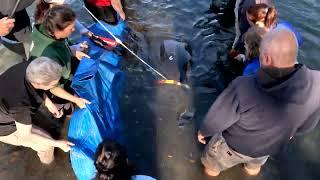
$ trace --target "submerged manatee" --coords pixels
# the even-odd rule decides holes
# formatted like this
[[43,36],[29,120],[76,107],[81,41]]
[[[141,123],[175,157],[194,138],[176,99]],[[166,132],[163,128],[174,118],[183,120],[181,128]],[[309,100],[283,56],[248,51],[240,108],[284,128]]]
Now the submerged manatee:
[[[160,69],[165,75],[168,79],[172,80],[176,80],[182,83],[187,83],[187,72],[190,68],[192,64],[192,56],[191,47],[186,43],[173,40],[164,40],[160,48]],[[178,124],[179,127],[183,127],[186,124],[190,124],[194,117],[195,111],[192,104],[192,92],[188,90],[184,91],[187,101],[187,102],[185,111],[179,115]]]
[[163,72],[168,79],[180,81],[182,83],[186,83],[187,79],[187,74],[188,68],[191,64],[192,55],[190,46],[186,43],[173,40],[164,40],[160,48],[160,68],[161,72]]

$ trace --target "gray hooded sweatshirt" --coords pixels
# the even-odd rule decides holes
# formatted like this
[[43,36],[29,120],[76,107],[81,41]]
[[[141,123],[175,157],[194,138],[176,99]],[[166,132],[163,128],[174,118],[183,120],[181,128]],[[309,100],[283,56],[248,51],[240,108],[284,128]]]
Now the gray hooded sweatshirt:
[[246,77],[239,77],[232,82],[222,93],[213,104],[206,117],[200,130],[203,135],[207,137],[216,134],[222,134],[229,146],[239,153],[252,157],[260,157],[277,153],[283,145],[287,143],[291,137],[298,133],[304,133],[314,128],[318,122],[320,117],[320,86],[319,82],[320,76],[320,72],[308,69],[307,67],[298,64],[296,70],[291,74],[277,80],[261,69],[254,75]]

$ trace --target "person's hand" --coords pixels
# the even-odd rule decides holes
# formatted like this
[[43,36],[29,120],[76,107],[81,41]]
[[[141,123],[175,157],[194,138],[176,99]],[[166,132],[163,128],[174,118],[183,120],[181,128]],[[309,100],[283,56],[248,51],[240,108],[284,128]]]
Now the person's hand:
[[46,95],[45,100],[45,105],[49,111],[50,112],[52,113],[55,118],[61,118],[63,115],[64,114],[62,108],[60,111],[59,109]]
[[75,102],[75,103],[78,107],[82,109],[83,107],[84,109],[86,104],[91,104],[91,102],[85,99],[81,98],[77,98]]
[[73,56],[74,56],[79,60],[80,60],[84,57],[90,58],[91,57],[86,54],[87,53],[81,52],[88,48],[88,43],[85,41],[82,42],[75,45],[70,46],[70,48],[72,52]]
[[82,42],[71,46],[70,45],[70,49],[74,50],[75,51],[83,51],[88,48],[88,43],[85,41]]
[[241,62],[244,62],[245,60],[245,55],[244,54],[240,54],[235,57],[233,58]]
[[83,52],[80,51],[76,51],[75,53],[75,57],[79,60],[80,60],[84,57],[89,58],[91,57],[89,56]]
[[56,105],[52,103],[53,104],[48,104],[47,106],[48,110],[52,113],[55,118],[61,118],[62,117],[64,113],[63,114],[63,109],[59,110]]
[[90,31],[89,31],[85,34],[89,37],[92,37],[94,34]]
[[229,56],[229,57],[233,58],[240,54],[240,52],[234,49],[231,49],[228,54]]
[[5,17],[1,19],[0,20],[0,36],[5,36],[9,34],[14,26],[15,19],[6,17]]
[[200,133],[202,132],[198,131],[198,141],[203,144],[207,144],[206,143],[205,137]]
[[87,41],[82,41],[84,42],[79,43],[80,48],[79,51],[83,51],[89,47]]
[[124,12],[123,11],[119,13],[120,16],[122,20],[125,20],[126,16]]
[[71,142],[64,140],[57,140],[56,143],[56,147],[57,147],[59,148],[65,152],[71,151],[70,150],[72,145],[73,146],[75,145]]

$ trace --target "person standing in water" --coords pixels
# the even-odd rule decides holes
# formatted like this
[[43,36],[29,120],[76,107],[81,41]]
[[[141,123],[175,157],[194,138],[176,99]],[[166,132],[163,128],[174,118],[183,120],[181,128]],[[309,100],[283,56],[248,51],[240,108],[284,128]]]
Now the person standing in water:
[[124,21],[126,17],[122,6],[121,0],[84,0],[85,6],[100,20],[102,20],[107,23],[111,25],[116,25],[118,22],[117,14],[119,14],[120,18]]
[[245,171],[250,175],[257,175],[260,171],[262,166],[267,160],[269,156],[275,154],[297,134],[305,133],[313,129],[318,124],[320,113],[320,99],[319,95],[320,87],[318,80],[320,77],[320,72],[308,69],[306,66],[296,63],[298,48],[294,34],[290,31],[286,29],[273,29],[264,35],[260,48],[260,57],[259,57],[261,68],[252,76],[241,76],[231,82],[214,103],[205,118],[202,126],[198,132],[198,141],[206,145],[205,137],[213,136],[205,149],[201,158],[202,164],[204,165],[206,174],[213,176],[218,176],[220,172],[230,168],[235,165],[243,163]]
[[251,27],[250,23],[249,23],[246,15],[249,8],[255,5],[264,3],[265,4],[271,7],[272,6],[273,6],[272,0],[236,0],[235,9],[234,7],[235,20],[235,24],[236,34],[234,42],[232,48],[234,50],[242,50],[242,52],[244,52],[242,39],[242,35]]
[[260,54],[259,50],[260,44],[264,35],[267,31],[266,29],[257,26],[253,26],[245,33],[243,37],[244,37],[245,55],[241,54],[234,58],[244,63],[245,67],[242,75],[253,75],[260,68],[259,55]]

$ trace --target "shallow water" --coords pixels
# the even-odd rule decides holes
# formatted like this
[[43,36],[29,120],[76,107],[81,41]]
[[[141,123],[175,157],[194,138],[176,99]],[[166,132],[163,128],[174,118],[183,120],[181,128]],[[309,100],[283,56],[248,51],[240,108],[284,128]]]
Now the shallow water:
[[[318,179],[320,175],[316,169],[320,167],[319,156],[316,152],[320,147],[317,142],[319,138],[319,127],[308,135],[294,139],[284,150],[277,155],[270,158],[260,175],[255,178],[246,177],[239,166],[235,167],[223,173],[217,178],[209,178],[203,175],[199,159],[203,147],[197,143],[195,137],[196,131],[210,105],[224,87],[224,74],[217,62],[225,63],[227,59],[226,53],[233,41],[234,32],[233,28],[224,28],[216,21],[217,15],[210,10],[211,1],[189,1],[185,0],[179,1],[162,1],[158,0],[140,1],[132,0],[127,3],[128,22],[131,28],[131,46],[144,58],[155,67],[159,67],[159,46],[164,39],[171,39],[191,43],[194,65],[190,75],[194,85],[194,105],[197,110],[195,122],[182,128],[177,127],[177,116],[185,109],[186,96],[181,89],[172,87],[158,87],[152,84],[154,78],[150,72],[146,72],[144,67],[130,57],[125,69],[128,73],[128,83],[125,89],[125,97],[122,101],[123,120],[127,125],[128,144],[132,161],[138,166],[142,173],[152,175],[161,179],[193,180],[198,179],[304,179]],[[320,16],[319,7],[314,1],[288,1],[281,0],[276,2],[280,18],[289,21],[303,35],[304,43],[299,52],[299,61],[314,69],[320,69],[318,57],[320,46],[320,22],[315,20]],[[224,1],[213,1],[217,5],[226,6]]]
[[[128,45],[140,56],[156,68],[160,66],[159,60],[160,46],[163,40],[172,39],[189,43],[192,48],[194,65],[192,70],[189,74],[194,85],[193,92],[194,97],[193,102],[197,110],[195,121],[183,127],[178,127],[177,119],[180,113],[184,111],[190,94],[178,87],[160,87],[155,84],[156,76],[136,59],[130,55],[126,55],[122,66],[127,75],[127,79],[121,99],[122,120],[125,128],[124,135],[128,139],[129,158],[140,174],[151,175],[161,180],[194,180],[203,179],[236,180],[240,179],[283,180],[319,179],[320,158],[318,154],[320,133],[319,128],[306,136],[296,138],[279,154],[270,158],[260,175],[256,177],[247,177],[242,171],[240,165],[222,173],[218,178],[209,178],[203,175],[199,158],[203,148],[196,140],[196,131],[210,105],[224,87],[224,74],[217,62],[226,63],[226,54],[233,41],[234,32],[233,28],[223,28],[216,20],[217,15],[209,9],[212,3],[210,0],[191,1],[187,0],[126,0],[126,6],[127,20],[131,31],[128,38]],[[59,151],[54,165],[49,167],[41,166],[34,152],[1,144],[0,153],[0,158],[3,162],[0,167],[0,179],[75,179],[70,166],[67,155]],[[320,22],[316,20],[320,16],[319,5],[315,0],[294,1],[279,0],[275,2],[279,10],[280,18],[289,21],[299,30],[303,37],[304,43],[299,53],[299,60],[312,68],[320,70],[320,62],[318,58],[320,46]],[[74,0],[72,6],[77,11],[78,19],[88,25],[93,21],[84,10],[78,1]],[[215,0],[214,4],[225,6],[225,1]]]

